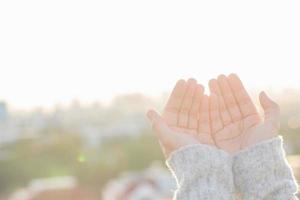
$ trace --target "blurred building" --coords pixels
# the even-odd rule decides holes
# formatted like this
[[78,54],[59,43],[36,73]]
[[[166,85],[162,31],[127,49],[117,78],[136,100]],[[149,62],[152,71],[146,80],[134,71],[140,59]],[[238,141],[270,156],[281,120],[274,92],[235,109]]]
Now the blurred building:
[[175,180],[171,177],[171,173],[164,168],[160,165],[155,163],[149,168],[143,171],[126,173],[117,178],[112,180],[107,184],[102,193],[102,199],[105,200],[171,200],[175,186]]
[[7,107],[5,102],[0,102],[0,123],[6,120],[8,116],[8,114]]
[[53,178],[41,179],[34,180],[30,183],[28,187],[20,189],[13,194],[8,200],[98,200],[97,196],[88,190],[83,188],[78,185],[76,179],[72,177],[57,177]]

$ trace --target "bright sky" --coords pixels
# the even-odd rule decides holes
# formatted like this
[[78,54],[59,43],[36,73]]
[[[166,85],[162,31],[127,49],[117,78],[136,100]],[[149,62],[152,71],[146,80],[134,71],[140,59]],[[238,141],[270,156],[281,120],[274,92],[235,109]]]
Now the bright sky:
[[300,10],[300,0],[287,0],[217,1],[213,0],[203,1],[153,0],[149,1],[137,0],[108,0],[104,1],[78,0],[18,0],[2,0],[0,6],[0,98],[16,108],[28,108],[38,106],[51,106],[58,102],[68,102],[75,98],[85,101],[101,100],[106,101],[119,94],[131,92],[139,92],[151,95],[170,90],[177,79],[193,77],[204,83],[221,73],[237,72],[250,88],[278,88],[300,87]]

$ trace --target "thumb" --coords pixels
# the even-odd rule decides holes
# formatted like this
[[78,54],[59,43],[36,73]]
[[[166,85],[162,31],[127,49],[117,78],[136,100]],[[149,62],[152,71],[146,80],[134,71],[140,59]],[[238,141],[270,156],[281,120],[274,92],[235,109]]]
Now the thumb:
[[147,117],[152,124],[152,127],[156,135],[159,139],[163,141],[168,135],[169,131],[169,129],[168,127],[162,118],[157,112],[153,110],[149,110],[147,113]]
[[264,120],[267,121],[271,122],[274,126],[279,128],[280,120],[280,109],[278,104],[269,98],[265,92],[261,92],[259,96],[260,103],[263,108],[264,112]]

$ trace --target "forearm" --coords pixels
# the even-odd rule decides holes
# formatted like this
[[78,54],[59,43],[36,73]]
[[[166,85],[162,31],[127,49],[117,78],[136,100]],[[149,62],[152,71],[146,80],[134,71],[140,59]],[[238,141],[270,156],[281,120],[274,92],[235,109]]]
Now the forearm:
[[295,195],[297,191],[297,184],[291,169],[285,157],[285,153],[282,146],[282,137],[277,137],[260,143],[240,152],[234,156],[234,162],[233,166],[235,185],[242,198],[246,200],[258,200],[262,199],[271,200],[281,200],[285,199],[287,200],[298,199]]
[[234,188],[232,172],[232,160],[229,154],[212,146],[204,145],[190,145],[182,148],[172,153],[167,161],[167,165],[171,170],[177,182],[177,189],[174,196],[174,199],[179,200],[196,200],[200,199],[219,200],[229,200],[234,199]]

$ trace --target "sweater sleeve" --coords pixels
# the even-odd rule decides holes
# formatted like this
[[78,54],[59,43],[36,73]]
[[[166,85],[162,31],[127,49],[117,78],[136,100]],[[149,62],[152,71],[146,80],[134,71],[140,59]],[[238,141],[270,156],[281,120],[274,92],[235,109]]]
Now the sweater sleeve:
[[298,189],[292,170],[287,162],[283,148],[281,136],[272,139],[264,141],[238,153],[234,156],[233,163],[234,179],[237,190],[242,199],[249,200],[260,200],[262,199],[267,200],[293,200],[298,199],[295,195]]
[[198,145],[189,145],[173,152],[167,160],[166,163],[176,180],[177,184],[177,189],[174,195],[174,200],[228,200],[234,199],[234,188],[232,172],[232,160],[230,155],[223,151],[208,145],[196,144]]

